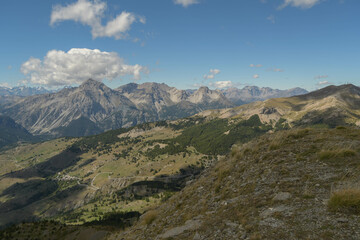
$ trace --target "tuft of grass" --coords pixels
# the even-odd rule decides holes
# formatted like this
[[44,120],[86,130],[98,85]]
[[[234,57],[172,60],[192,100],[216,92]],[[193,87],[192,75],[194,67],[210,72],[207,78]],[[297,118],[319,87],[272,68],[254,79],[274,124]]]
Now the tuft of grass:
[[143,216],[143,220],[146,225],[149,225],[155,221],[158,215],[158,212],[155,210],[151,210],[149,211]]
[[337,158],[351,157],[356,156],[356,152],[354,150],[348,149],[336,149],[332,150],[322,150],[318,155],[319,159],[322,160],[327,160]]
[[333,193],[328,203],[328,207],[330,211],[338,211],[351,213],[356,214],[360,214],[360,189],[348,188],[350,189],[344,189],[336,191]]
[[299,130],[295,130],[291,132],[288,134],[288,138],[290,138],[297,139],[302,138],[309,134],[310,130],[308,129],[297,129]]

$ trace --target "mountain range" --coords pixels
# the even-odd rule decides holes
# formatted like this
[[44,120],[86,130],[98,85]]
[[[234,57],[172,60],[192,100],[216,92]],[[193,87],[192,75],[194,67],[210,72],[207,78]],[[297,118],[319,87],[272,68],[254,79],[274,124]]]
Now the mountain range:
[[345,125],[350,124],[354,126],[360,126],[360,88],[351,84],[337,86],[329,86],[316,91],[311,92],[307,94],[284,98],[274,98],[259,102],[255,102],[230,109],[212,110],[205,111],[199,114],[201,116],[209,116],[223,118],[233,117],[246,119],[257,113],[263,123],[273,124],[280,123],[289,127],[312,125],[314,124],[333,127],[340,125]]
[[236,105],[240,105],[252,102],[259,101],[263,101],[267,99],[273,98],[288,97],[305,94],[308,92],[306,90],[298,87],[286,90],[273,89],[268,87],[261,88],[256,86],[245,86],[244,88],[240,89],[232,87],[232,88],[223,89],[222,92],[228,99]]
[[24,97],[41,94],[50,93],[55,92],[56,91],[49,90],[43,87],[33,87],[20,86],[11,88],[4,87],[0,87],[0,96],[17,96]]
[[[0,152],[0,227],[13,223],[50,219],[56,221],[49,223],[43,222],[18,226],[22,231],[8,231],[12,237],[26,237],[27,233],[39,230],[39,239],[47,239],[44,229],[58,229],[52,239],[64,239],[65,231],[72,235],[71,225],[83,225],[77,231],[104,225],[96,231],[109,231],[109,224],[117,230],[136,224],[125,231],[110,237],[110,239],[275,239],[297,239],[304,235],[311,239],[318,239],[322,236],[357,236],[353,229],[357,229],[359,220],[353,213],[354,208],[337,208],[330,205],[332,194],[339,188],[355,185],[358,181],[359,131],[357,126],[360,119],[360,88],[350,85],[331,86],[303,95],[272,99],[224,109],[210,109],[186,118],[139,124],[133,127],[111,130],[101,134],[78,138],[63,138],[32,144],[23,144]],[[136,94],[146,95],[151,85],[132,85],[115,90],[110,102],[119,99],[115,92],[126,99],[139,99]],[[191,98],[194,94],[182,95],[174,90],[177,98],[172,100],[161,94],[162,102]],[[130,101],[137,109],[151,99],[151,93],[146,101]],[[110,90],[100,84],[98,97]],[[199,89],[195,99],[201,99],[206,89]],[[84,92],[84,85],[70,90]],[[319,220],[314,224],[313,214]],[[76,128],[82,127],[81,121]]]
[[100,133],[107,130],[133,126],[139,123],[163,120],[172,120],[193,115],[208,109],[215,109],[230,108],[248,102],[262,100],[277,96],[285,96],[306,93],[306,90],[298,88],[284,91],[267,88],[249,87],[242,89],[214,90],[204,87],[192,91],[180,90],[165,84],[153,83],[136,84],[132,83],[113,89],[100,82],[90,79],[78,87],[66,88],[54,93],[47,93],[9,100],[0,109],[2,114],[10,117],[29,131],[32,135],[69,136],[82,136]]

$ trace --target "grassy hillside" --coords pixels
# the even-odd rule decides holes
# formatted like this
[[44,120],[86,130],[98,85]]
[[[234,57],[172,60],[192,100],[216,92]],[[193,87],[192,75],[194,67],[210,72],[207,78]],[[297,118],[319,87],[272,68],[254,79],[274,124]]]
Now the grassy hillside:
[[71,138],[55,140],[36,144],[25,144],[9,150],[0,154],[0,158],[4,159],[4,167],[0,173],[0,225],[34,220],[49,219],[68,224],[82,224],[102,220],[109,212],[137,212],[141,213],[160,204],[185,186],[188,181],[194,178],[202,171],[213,164],[221,156],[227,154],[233,144],[237,143],[246,142],[271,130],[272,126],[261,123],[259,116],[255,115],[247,120],[235,119],[218,119],[212,120],[201,117],[195,117],[174,121],[165,121],[142,124],[131,128],[114,130],[98,135],[80,138]]
[[126,231],[114,235],[109,239],[359,239],[360,219],[359,215],[360,203],[359,171],[360,163],[360,129],[339,127],[335,129],[298,129],[269,134],[234,148],[229,156],[204,173],[197,181],[189,185],[162,205],[144,214],[136,225]]

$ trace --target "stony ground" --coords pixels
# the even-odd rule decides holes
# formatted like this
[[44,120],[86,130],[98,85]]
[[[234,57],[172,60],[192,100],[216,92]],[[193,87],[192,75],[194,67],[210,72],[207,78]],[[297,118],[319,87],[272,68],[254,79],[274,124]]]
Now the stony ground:
[[293,130],[269,134],[247,144],[234,148],[230,156],[225,160],[221,161],[213,168],[207,170],[198,180],[188,183],[187,187],[158,208],[148,212],[141,217],[138,223],[126,231],[112,235],[109,239],[297,239],[360,239],[360,217],[357,213],[360,208],[360,200],[353,202],[348,206],[339,206],[330,208],[329,199],[338,192],[350,190],[360,193],[360,130],[339,127],[335,129],[307,129]]

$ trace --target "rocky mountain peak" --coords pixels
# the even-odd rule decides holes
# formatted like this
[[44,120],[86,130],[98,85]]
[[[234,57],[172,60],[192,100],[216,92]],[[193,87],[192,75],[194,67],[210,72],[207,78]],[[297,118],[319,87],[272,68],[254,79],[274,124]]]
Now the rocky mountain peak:
[[91,79],[89,79],[82,83],[79,87],[81,89],[96,89],[106,87],[102,82],[95,80],[94,80],[90,78]]
[[206,86],[202,86],[202,88],[201,86],[197,92],[205,93],[209,93],[211,90]]
[[196,91],[188,98],[190,102],[195,103],[207,103],[215,101],[219,101],[223,103],[224,105],[229,106],[233,104],[227,100],[220,90],[211,90],[207,87],[206,86],[202,86]]

